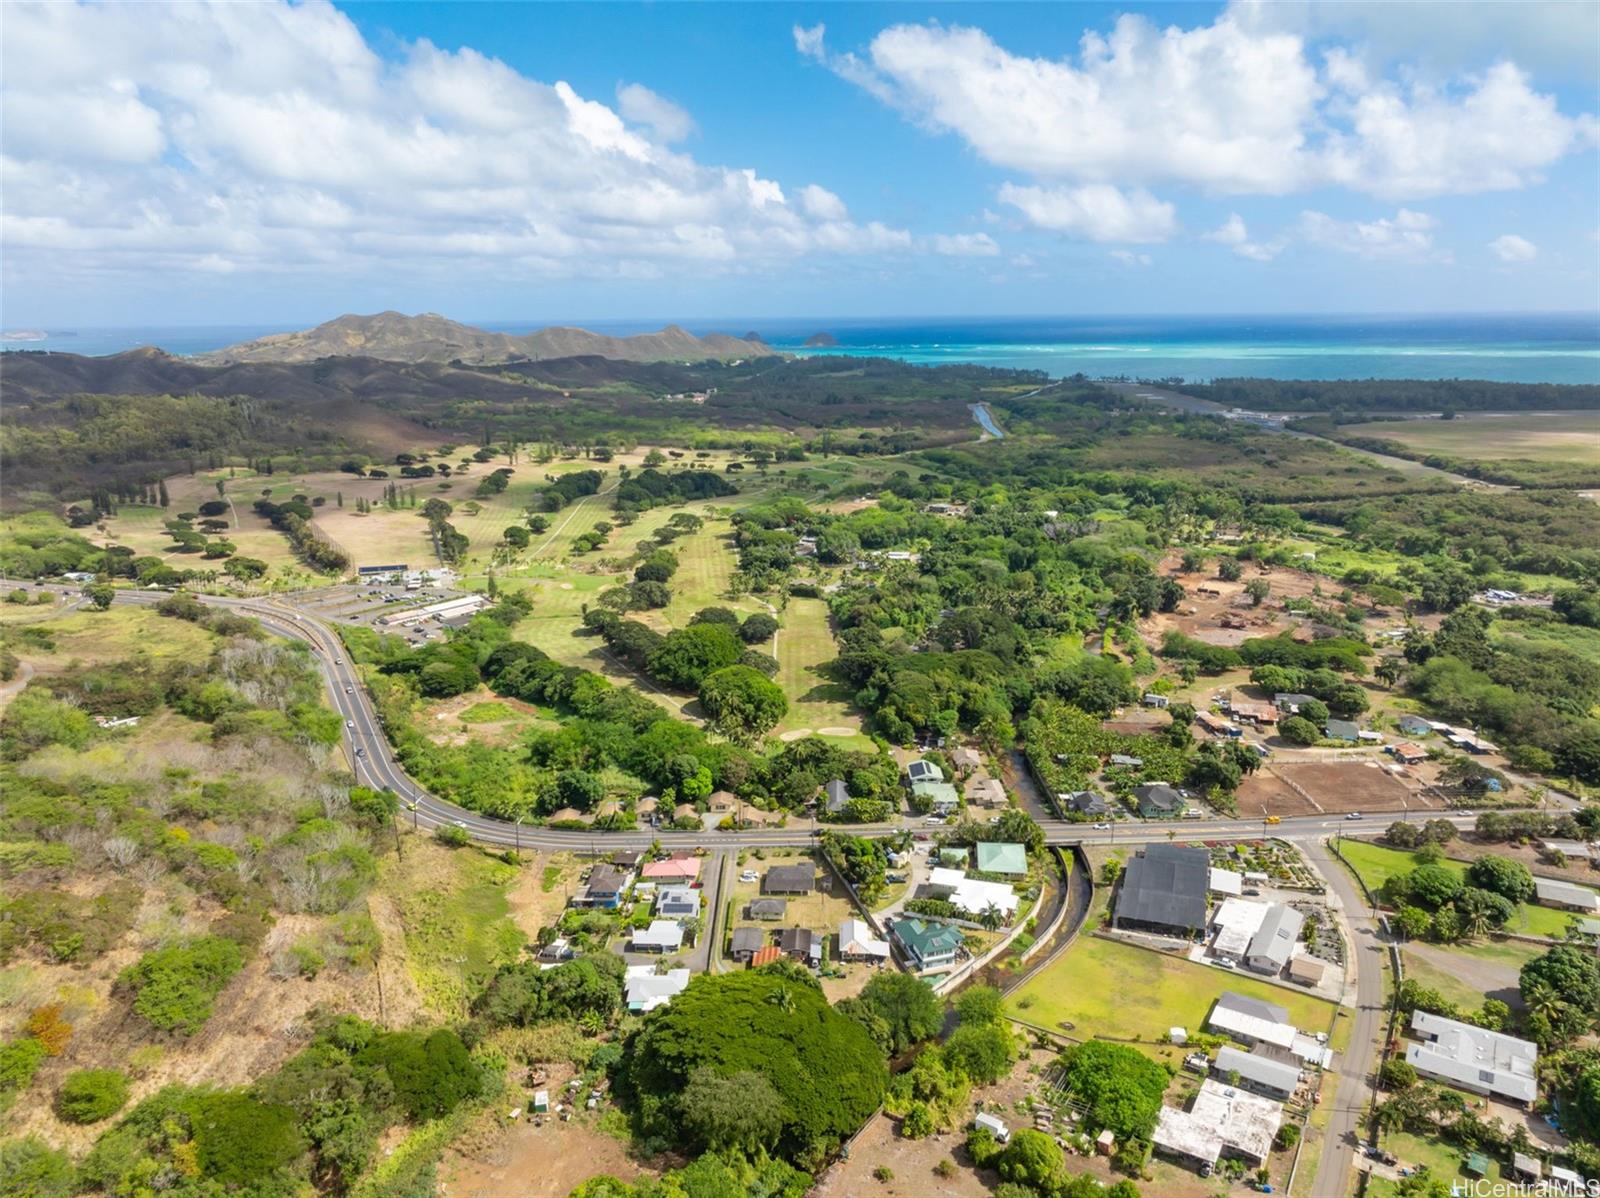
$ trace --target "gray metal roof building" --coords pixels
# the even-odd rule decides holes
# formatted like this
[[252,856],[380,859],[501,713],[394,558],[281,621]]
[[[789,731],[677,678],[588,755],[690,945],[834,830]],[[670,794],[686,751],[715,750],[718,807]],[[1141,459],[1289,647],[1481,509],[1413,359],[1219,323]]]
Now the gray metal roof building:
[[1304,916],[1292,907],[1281,904],[1271,904],[1244,957],[1246,967],[1259,972],[1276,975],[1287,965],[1304,925]]
[[1236,1074],[1245,1087],[1270,1096],[1286,1099],[1295,1092],[1299,1081],[1299,1071],[1296,1066],[1275,1060],[1231,1046],[1225,1046],[1219,1049],[1214,1065],[1215,1070],[1225,1076]]
[[1160,929],[1193,935],[1203,931],[1207,921],[1207,901],[1209,886],[1209,854],[1205,849],[1156,844],[1149,846],[1126,866],[1115,910],[1114,927],[1128,926]]

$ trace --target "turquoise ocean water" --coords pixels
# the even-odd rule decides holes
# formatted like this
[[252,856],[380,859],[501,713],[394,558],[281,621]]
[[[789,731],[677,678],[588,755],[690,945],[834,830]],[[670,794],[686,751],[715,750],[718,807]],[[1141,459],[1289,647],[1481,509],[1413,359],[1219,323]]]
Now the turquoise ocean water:
[[[817,318],[780,320],[733,317],[679,322],[695,332],[760,333],[774,348],[793,352],[892,357],[923,364],[967,363],[1044,371],[1053,377],[1082,373],[1098,377],[1209,379],[1234,376],[1318,379],[1345,378],[1472,378],[1502,381],[1600,384],[1600,315],[1487,315],[1424,317],[1106,317],[865,320]],[[205,328],[50,329],[43,340],[6,342],[6,350],[41,349],[100,355],[152,344],[177,355],[203,352],[284,329],[276,326],[220,326]],[[657,329],[666,321],[583,322],[595,330],[620,335]],[[548,322],[478,321],[481,328],[522,333]],[[817,332],[831,333],[840,344],[825,350],[807,350],[802,343]]]

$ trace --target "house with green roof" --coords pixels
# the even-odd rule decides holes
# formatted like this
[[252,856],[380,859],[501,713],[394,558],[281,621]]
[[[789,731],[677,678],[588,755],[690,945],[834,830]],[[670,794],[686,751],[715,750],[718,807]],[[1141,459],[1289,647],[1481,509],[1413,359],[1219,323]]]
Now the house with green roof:
[[889,922],[890,936],[916,971],[923,971],[953,965],[963,943],[963,932],[955,926],[913,918],[904,918]]
[[1025,876],[1028,870],[1026,850],[1022,844],[980,842],[976,847],[976,864],[979,872],[1013,876]]
[[911,790],[914,797],[927,805],[927,809],[934,815],[948,815],[957,810],[960,802],[959,793],[953,784],[940,781],[920,781],[912,783]]

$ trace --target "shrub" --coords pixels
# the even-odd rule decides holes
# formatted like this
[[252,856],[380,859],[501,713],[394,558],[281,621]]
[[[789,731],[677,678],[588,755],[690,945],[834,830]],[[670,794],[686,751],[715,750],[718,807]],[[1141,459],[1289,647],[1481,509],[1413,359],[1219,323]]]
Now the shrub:
[[125,1105],[129,1096],[129,1085],[126,1077],[119,1071],[112,1069],[86,1069],[68,1073],[56,1095],[54,1108],[58,1116],[68,1122],[80,1124],[96,1123],[110,1117]]
[[452,848],[461,848],[470,845],[470,837],[466,829],[452,824],[442,824],[435,829],[434,837],[437,842]]
[[0,1098],[27,1087],[48,1054],[42,1044],[32,1037],[25,1037],[0,1047]]
[[65,1152],[52,1148],[36,1137],[30,1137],[0,1141],[0,1190],[10,1198],[69,1198],[75,1188],[72,1162]]
[[147,954],[120,974],[119,983],[134,992],[134,1009],[156,1029],[191,1034],[199,1029],[211,1015],[213,1001],[243,964],[243,953],[234,941],[217,936],[207,936],[174,944]]

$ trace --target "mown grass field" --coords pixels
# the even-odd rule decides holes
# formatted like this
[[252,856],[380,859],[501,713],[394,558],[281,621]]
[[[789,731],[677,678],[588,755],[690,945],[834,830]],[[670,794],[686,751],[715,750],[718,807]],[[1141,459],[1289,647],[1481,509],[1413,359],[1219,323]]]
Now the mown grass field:
[[778,729],[779,733],[799,729],[848,728],[859,735],[860,721],[850,704],[846,688],[825,678],[818,668],[838,655],[824,600],[809,598],[792,598],[780,615],[781,626],[777,636],[777,656],[780,666],[776,680],[790,700],[790,710]]
[[1593,411],[1560,412],[1464,413],[1451,420],[1417,419],[1341,426],[1341,434],[1392,440],[1419,451],[1464,458],[1575,462],[1600,465],[1600,418]]
[[[1154,1042],[1175,1026],[1199,1031],[1217,997],[1226,990],[1267,1001],[1288,1009],[1290,1021],[1308,1034],[1327,1030],[1335,1010],[1334,1004],[1266,982],[1198,964],[1138,946],[1085,934],[1065,953],[1006,1000],[1006,1011],[1018,1019],[1057,1031],[1064,1020],[1075,1025],[1070,1034],[1082,1040],[1098,1035]],[[1333,1042],[1337,1049],[1350,1021],[1341,1020]]]
[[[1401,1167],[1414,1169],[1420,1165],[1426,1166],[1433,1177],[1443,1180],[1447,1185],[1458,1180],[1466,1180],[1464,1168],[1467,1153],[1460,1148],[1441,1141],[1404,1132],[1384,1133],[1379,1146],[1395,1155]],[[1396,1193],[1399,1184],[1374,1175],[1369,1181],[1364,1192],[1368,1197],[1379,1196],[1385,1198]],[[1489,1159],[1487,1179],[1493,1181],[1501,1177],[1501,1164],[1491,1150],[1484,1153]]]
[[[1419,864],[1412,853],[1362,841],[1343,839],[1341,843],[1341,852],[1371,890],[1376,891],[1392,876],[1409,872]],[[1507,932],[1556,938],[1563,937],[1574,916],[1573,912],[1528,903],[1519,905],[1516,913],[1504,928]],[[1467,863],[1458,860],[1446,859],[1439,863],[1459,876],[1465,877]]]
[[[1438,992],[1465,1010],[1474,1010],[1483,1004],[1485,994],[1481,989],[1455,971],[1440,967],[1436,961],[1422,959],[1418,954],[1406,951],[1404,957],[1406,977]],[[1450,955],[1490,963],[1503,967],[1511,978],[1520,971],[1521,965],[1543,954],[1545,948],[1539,944],[1517,941],[1504,941],[1495,943],[1454,945],[1448,950]]]

